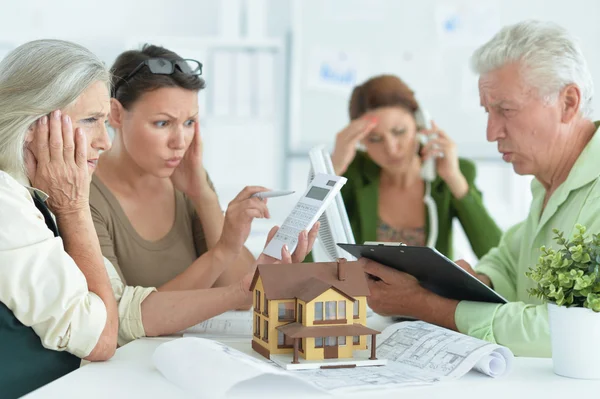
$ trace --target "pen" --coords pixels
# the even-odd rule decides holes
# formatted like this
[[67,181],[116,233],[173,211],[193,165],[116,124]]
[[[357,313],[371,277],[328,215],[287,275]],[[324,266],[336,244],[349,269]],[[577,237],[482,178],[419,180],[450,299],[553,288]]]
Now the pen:
[[290,195],[296,192],[294,191],[278,190],[272,190],[274,191],[261,192],[253,194],[252,197],[256,197],[262,199],[278,197]]

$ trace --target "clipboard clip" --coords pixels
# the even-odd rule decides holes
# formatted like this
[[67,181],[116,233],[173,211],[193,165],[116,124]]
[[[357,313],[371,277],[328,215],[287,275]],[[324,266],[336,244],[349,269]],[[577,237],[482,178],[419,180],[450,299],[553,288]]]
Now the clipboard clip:
[[363,245],[367,245],[384,246],[407,246],[405,243],[401,242],[387,242],[369,241],[365,241]]

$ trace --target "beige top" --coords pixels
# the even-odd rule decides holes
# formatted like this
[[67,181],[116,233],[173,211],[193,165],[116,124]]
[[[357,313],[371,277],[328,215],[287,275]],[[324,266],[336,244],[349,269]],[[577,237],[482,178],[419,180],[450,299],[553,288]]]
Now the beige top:
[[126,284],[150,287],[158,287],[168,282],[186,269],[202,254],[207,251],[207,245],[199,218],[191,202],[181,192],[175,191],[175,221],[170,231],[162,238],[157,241],[147,241],[139,235],[130,222],[116,198],[100,179],[94,175],[90,190],[90,207],[103,254],[114,266]]
[[[103,302],[96,294],[89,291],[84,274],[65,250],[60,237],[55,237],[46,225],[43,216],[34,204],[31,192],[36,191],[44,200],[48,197],[38,190],[26,188],[5,172],[0,171],[0,254],[0,302],[4,303],[21,323],[34,329],[46,348],[59,351],[67,351],[81,358],[87,357],[97,343],[106,323],[106,309]],[[152,288],[125,286],[110,263],[105,259],[105,265],[118,306],[119,320],[119,344],[122,345],[145,334],[141,320],[141,302],[156,289]]]

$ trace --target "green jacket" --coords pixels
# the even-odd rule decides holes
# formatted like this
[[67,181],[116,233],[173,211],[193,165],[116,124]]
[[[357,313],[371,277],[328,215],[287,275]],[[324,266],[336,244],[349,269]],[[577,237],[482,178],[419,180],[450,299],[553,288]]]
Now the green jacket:
[[[466,196],[459,200],[455,199],[450,190],[440,177],[432,182],[431,195],[437,206],[439,225],[436,249],[448,257],[452,259],[452,224],[454,217],[458,218],[469,240],[474,253],[480,258],[499,243],[502,233],[483,205],[481,194],[475,186],[476,167],[471,161],[460,159],[459,166],[469,185],[469,190]],[[349,180],[341,190],[346,209],[355,238],[356,243],[362,243],[366,241],[377,241],[377,232],[379,216],[378,208],[379,182],[382,169],[363,152],[358,152],[355,158],[343,176]],[[429,234],[429,219],[426,213],[425,232]]]

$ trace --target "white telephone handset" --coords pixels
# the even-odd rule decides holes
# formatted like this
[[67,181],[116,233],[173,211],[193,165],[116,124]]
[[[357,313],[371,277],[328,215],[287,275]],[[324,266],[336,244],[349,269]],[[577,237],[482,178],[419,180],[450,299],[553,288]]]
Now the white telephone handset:
[[[436,178],[436,157],[431,157],[422,163],[421,170],[421,176],[424,181],[426,186],[425,191],[424,202],[427,206],[429,218],[429,233],[426,245],[429,247],[434,248],[437,241],[438,233],[438,220],[437,205],[431,196],[431,184]],[[431,120],[429,115],[424,109],[418,109],[415,114],[418,129],[431,129]],[[429,139],[429,136],[423,134],[417,133],[419,141],[422,145],[426,145]]]
[[[421,177],[427,182],[431,182],[435,180],[436,176],[436,161],[435,157],[432,157],[427,160],[423,162],[421,170]],[[424,110],[418,109],[415,114],[418,129],[431,129],[431,120],[428,113]],[[421,133],[417,133],[419,141],[423,146],[427,144],[429,137]]]

